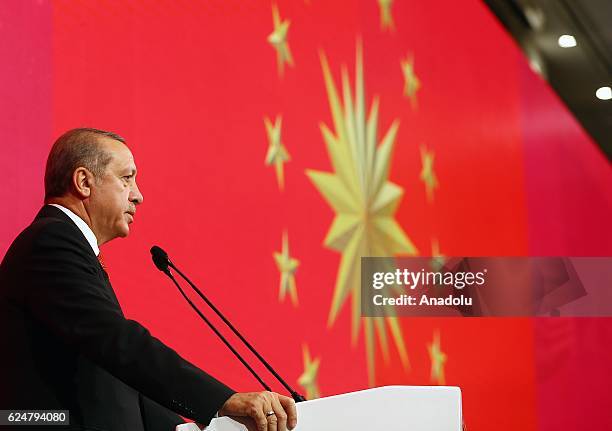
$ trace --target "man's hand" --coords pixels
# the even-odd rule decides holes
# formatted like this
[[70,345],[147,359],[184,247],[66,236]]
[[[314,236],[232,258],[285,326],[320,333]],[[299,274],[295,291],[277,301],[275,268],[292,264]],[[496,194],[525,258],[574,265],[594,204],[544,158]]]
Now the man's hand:
[[295,403],[292,398],[272,392],[262,392],[237,393],[231,396],[225,403],[219,411],[219,416],[246,416],[250,417],[255,421],[258,431],[284,431],[295,428],[297,424],[297,415]]

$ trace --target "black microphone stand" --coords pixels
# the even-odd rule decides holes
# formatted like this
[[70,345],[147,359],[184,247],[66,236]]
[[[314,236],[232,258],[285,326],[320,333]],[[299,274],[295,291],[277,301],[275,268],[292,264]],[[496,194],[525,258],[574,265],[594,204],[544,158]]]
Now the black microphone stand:
[[184,298],[194,310],[204,321],[208,326],[221,340],[226,346],[239,360],[258,381],[266,391],[271,391],[271,389],[235,349],[219,331],[201,312],[189,298],[185,293],[169,270],[161,270],[168,275]]
[[152,246],[151,251],[152,257],[156,267],[170,277],[182,295],[196,312],[234,354],[241,362],[262,385],[266,390],[270,391],[269,387],[246,362],[240,355],[211,323],[200,311],[187,296],[172,275],[168,267],[173,268],[191,287],[200,297],[217,315],[225,324],[257,358],[266,368],[283,386],[291,395],[295,402],[307,401],[304,397],[298,393],[290,386],[286,382],[240,333],[222,313],[217,308],[197,287],[196,285],[171,262],[166,252],[158,246]]
[[299,402],[306,401],[305,397],[296,392],[272,367],[239,332],[231,323],[217,308],[195,285],[192,281],[175,266],[168,257],[168,265],[176,271],[192,288],[200,297],[219,317],[241,341],[258,359],[265,367],[283,386],[291,395],[295,402]]

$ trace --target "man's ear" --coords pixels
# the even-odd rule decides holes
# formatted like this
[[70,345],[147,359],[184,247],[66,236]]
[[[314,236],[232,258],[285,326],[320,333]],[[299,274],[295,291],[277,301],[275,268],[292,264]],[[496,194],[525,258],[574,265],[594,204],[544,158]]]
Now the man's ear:
[[82,198],[89,198],[91,194],[91,188],[94,183],[94,178],[93,173],[84,167],[78,167],[73,174],[72,180],[72,184],[75,189],[76,193]]

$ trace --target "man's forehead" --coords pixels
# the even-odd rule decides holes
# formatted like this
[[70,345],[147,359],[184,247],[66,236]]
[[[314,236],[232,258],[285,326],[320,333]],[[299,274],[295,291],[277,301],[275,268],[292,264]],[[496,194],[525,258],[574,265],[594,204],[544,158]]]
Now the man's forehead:
[[119,141],[109,138],[104,137],[99,141],[102,145],[104,150],[112,156],[111,163],[125,167],[131,167],[135,170],[136,169],[133,156],[130,150],[126,145]]
[[130,153],[130,157],[117,157],[113,156],[111,163],[115,166],[115,169],[119,170],[123,173],[134,175],[136,174],[137,170],[135,163]]
[[98,141],[97,141],[106,151],[113,152],[127,152],[131,153],[127,145],[115,139],[105,136],[97,137]]

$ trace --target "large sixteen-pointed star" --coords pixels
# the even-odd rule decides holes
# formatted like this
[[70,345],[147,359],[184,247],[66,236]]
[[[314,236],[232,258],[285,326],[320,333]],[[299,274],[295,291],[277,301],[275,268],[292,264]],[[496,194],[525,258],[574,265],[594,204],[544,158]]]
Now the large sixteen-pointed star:
[[[360,257],[365,256],[392,256],[398,254],[416,254],[415,247],[394,218],[394,214],[403,195],[403,189],[388,180],[391,156],[399,124],[396,119],[377,146],[379,101],[375,97],[366,120],[362,52],[358,44],[356,67],[355,96],[351,92],[348,74],[345,67],[342,71],[342,103],[337,92],[325,55],[321,54],[322,68],[335,130],[331,131],[324,123],[320,126],[334,172],[308,170],[307,174],[327,202],[335,212],[335,217],[323,243],[342,254],[328,321],[329,327],[333,324],[343,304],[352,296],[352,341],[356,342],[361,320],[360,313]],[[394,339],[403,365],[408,368],[408,358],[401,331],[397,318],[390,314],[385,318],[363,318],[366,346],[369,383],[374,385],[374,332],[375,328],[383,350],[384,357],[388,358],[387,323]]]

